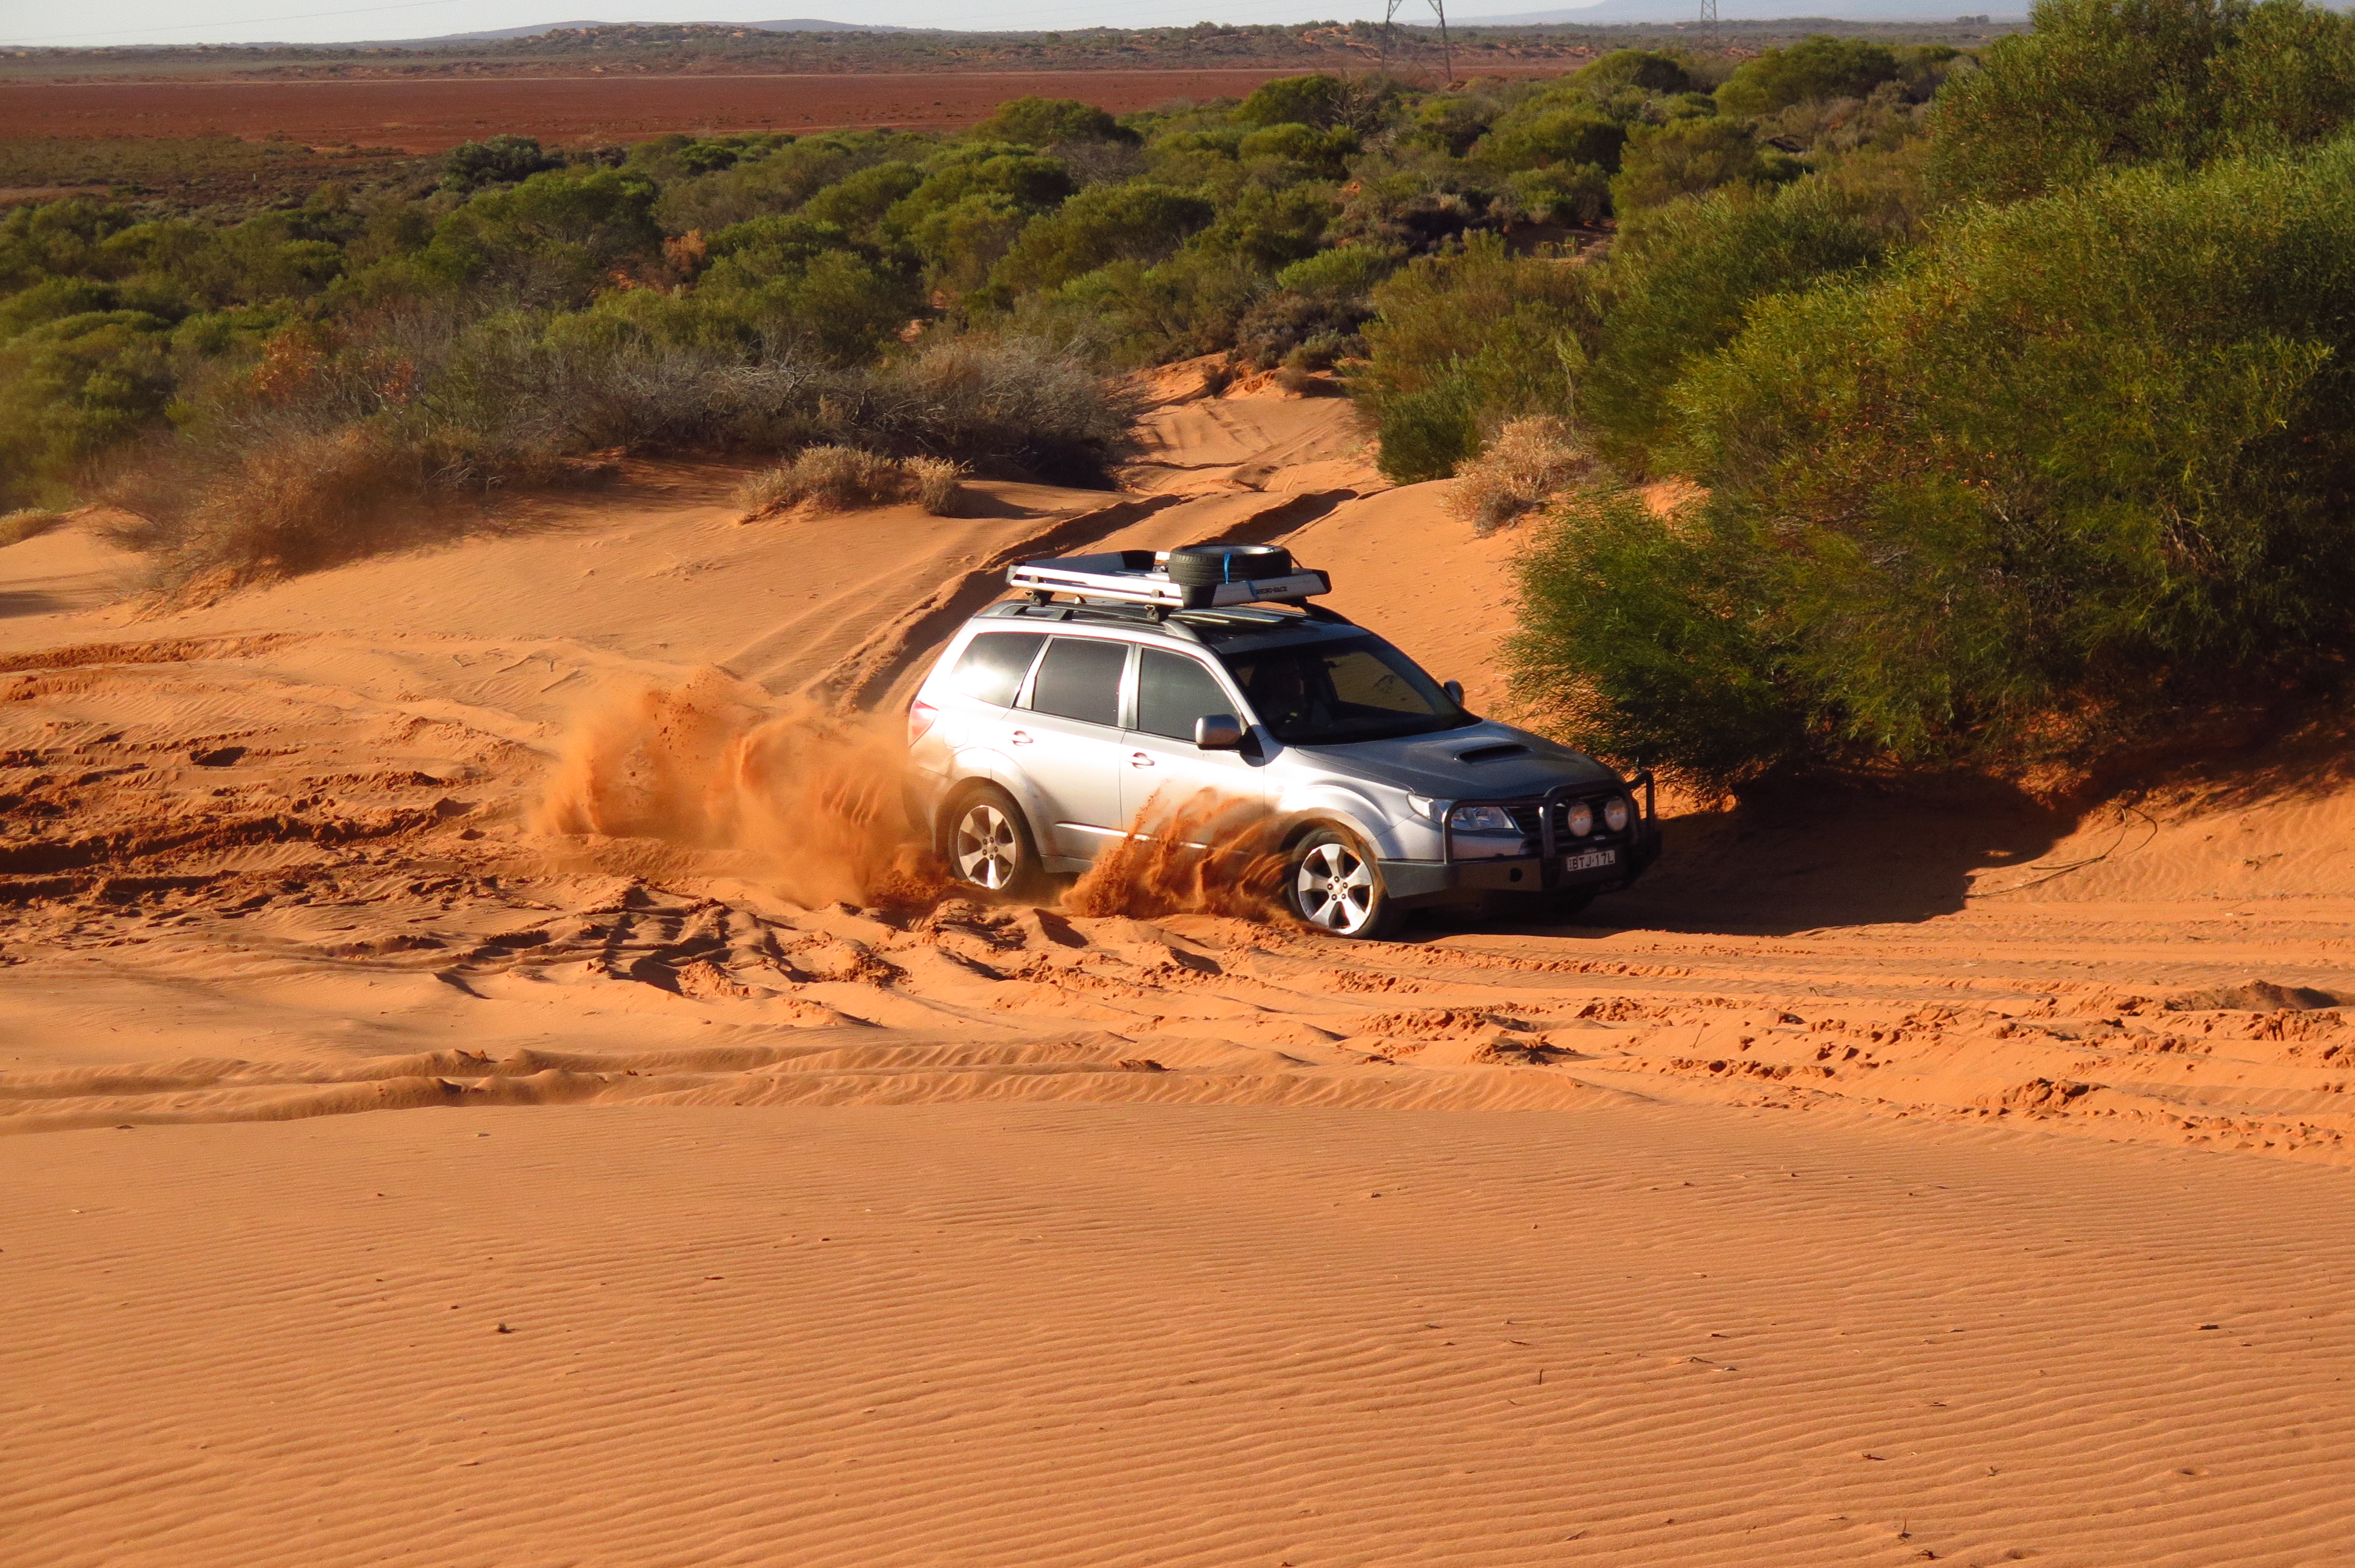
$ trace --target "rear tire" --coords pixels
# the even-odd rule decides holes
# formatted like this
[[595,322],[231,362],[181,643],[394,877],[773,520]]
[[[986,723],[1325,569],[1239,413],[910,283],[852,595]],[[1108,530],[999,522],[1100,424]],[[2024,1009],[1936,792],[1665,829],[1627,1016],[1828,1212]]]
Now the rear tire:
[[954,793],[941,818],[940,850],[953,880],[964,886],[1000,896],[1020,899],[1031,896],[1042,883],[1042,867],[1037,847],[1023,811],[1009,794],[994,784],[970,785]]
[[1401,913],[1389,896],[1371,851],[1355,834],[1336,827],[1319,827],[1307,833],[1294,846],[1288,863],[1285,886],[1288,906],[1305,923],[1326,933],[1354,939],[1379,940],[1390,936],[1399,925]]

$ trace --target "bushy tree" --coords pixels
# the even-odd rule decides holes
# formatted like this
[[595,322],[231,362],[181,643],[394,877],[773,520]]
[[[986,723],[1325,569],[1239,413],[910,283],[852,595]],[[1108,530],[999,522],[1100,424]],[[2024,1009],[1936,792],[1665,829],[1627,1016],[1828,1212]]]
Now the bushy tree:
[[1938,193],[1954,199],[2016,200],[2081,181],[2105,168],[2147,164],[2183,172],[2228,154],[2262,153],[2307,145],[2334,133],[2355,114],[2355,18],[2289,0],[2038,0],[2033,31],[1999,39],[1985,52],[1982,69],[1960,77],[1942,94],[1933,112],[1932,185]]

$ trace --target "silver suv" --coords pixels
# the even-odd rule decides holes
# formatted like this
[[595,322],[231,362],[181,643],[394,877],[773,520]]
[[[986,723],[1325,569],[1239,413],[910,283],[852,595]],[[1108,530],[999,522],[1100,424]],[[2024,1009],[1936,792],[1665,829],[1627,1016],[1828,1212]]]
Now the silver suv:
[[939,850],[955,877],[976,889],[1023,894],[1047,874],[1080,872],[1158,795],[1165,807],[1205,789],[1271,809],[1285,855],[1284,895],[1302,920],[1346,938],[1382,937],[1412,907],[1508,899],[1534,916],[1575,914],[1597,894],[1626,886],[1657,857],[1660,842],[1648,772],[1628,780],[1589,757],[1465,711],[1455,682],[1437,683],[1384,640],[1309,600],[1330,585],[1272,546],[1199,546],[1166,553],[1132,552],[1027,563],[1008,572],[1021,597],[988,607],[958,631],[923,683],[909,712],[917,821],[934,823]]

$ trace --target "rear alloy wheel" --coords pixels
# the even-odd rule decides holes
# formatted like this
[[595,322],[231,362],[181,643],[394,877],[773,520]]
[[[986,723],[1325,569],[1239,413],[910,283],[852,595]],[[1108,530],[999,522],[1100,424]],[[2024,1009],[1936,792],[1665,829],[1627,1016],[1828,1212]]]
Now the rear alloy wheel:
[[1339,937],[1376,940],[1394,927],[1397,913],[1383,888],[1378,865],[1366,847],[1351,834],[1337,829],[1322,828],[1311,832],[1295,849],[1288,881],[1289,900],[1295,915],[1311,926]]
[[951,873],[963,885],[994,893],[1018,896],[1034,883],[1039,870],[1039,858],[1021,812],[1010,797],[991,786],[958,797],[946,814],[945,852]]

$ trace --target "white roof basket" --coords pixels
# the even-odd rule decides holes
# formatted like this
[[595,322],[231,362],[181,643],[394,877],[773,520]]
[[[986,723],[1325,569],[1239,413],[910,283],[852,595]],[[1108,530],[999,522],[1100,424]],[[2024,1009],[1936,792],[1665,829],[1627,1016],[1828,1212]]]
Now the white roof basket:
[[1054,594],[1070,594],[1090,600],[1152,606],[1171,609],[1202,609],[1262,602],[1305,603],[1305,599],[1331,592],[1330,579],[1325,572],[1295,568],[1284,577],[1191,587],[1175,582],[1166,573],[1167,553],[1134,550],[1018,563],[1007,571],[1008,585],[1042,598]]

